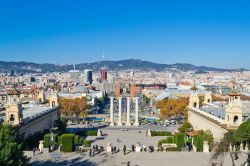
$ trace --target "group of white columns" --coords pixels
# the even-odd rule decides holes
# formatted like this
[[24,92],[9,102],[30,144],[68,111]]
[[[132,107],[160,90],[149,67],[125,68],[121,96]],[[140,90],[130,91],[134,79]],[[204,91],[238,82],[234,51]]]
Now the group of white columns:
[[[114,126],[114,97],[110,97],[110,126]],[[139,101],[139,97],[135,97],[134,100],[135,98],[135,121],[134,126],[139,126],[139,109],[138,105]],[[118,121],[117,125],[120,126],[122,126],[123,125],[122,120],[122,97],[119,97],[118,100],[119,104]],[[130,126],[131,125],[130,120],[130,102],[131,98],[129,97],[127,97],[127,117],[126,126]]]

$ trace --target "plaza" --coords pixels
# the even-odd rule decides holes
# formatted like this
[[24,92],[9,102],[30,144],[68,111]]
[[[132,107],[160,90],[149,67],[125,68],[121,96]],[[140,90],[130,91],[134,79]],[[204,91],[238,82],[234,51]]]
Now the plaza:
[[[100,137],[96,136],[89,136],[85,139],[92,142],[92,146],[94,145],[103,146],[105,150],[99,154],[95,154],[94,156],[90,157],[89,152],[81,153],[72,152],[72,153],[57,152],[38,154],[36,156],[32,156],[32,152],[30,151],[24,153],[29,157],[31,157],[30,162],[33,165],[40,165],[44,166],[55,165],[61,165],[59,166],[68,165],[105,166],[117,166],[128,165],[128,162],[132,166],[149,166],[153,165],[157,166],[170,165],[179,166],[183,165],[192,166],[209,166],[211,163],[210,158],[211,160],[212,153],[192,152],[182,151],[184,152],[158,152],[155,148],[155,152],[132,152],[131,145],[138,143],[147,145],[151,145],[156,147],[159,140],[165,138],[164,136],[150,137],[146,136],[146,132],[148,128],[157,127],[159,126],[152,126],[130,127],[124,128],[118,126],[116,127],[109,127],[101,129],[103,136]],[[112,146],[116,146],[119,151],[113,154],[106,151],[107,144],[112,144]],[[231,160],[229,155],[225,156],[224,165],[231,165]],[[60,154],[60,158],[56,160],[51,159],[51,155]],[[239,165],[243,162],[244,156],[237,160],[235,164]],[[126,155],[124,155],[122,149],[125,144],[127,148]],[[176,127],[170,128],[170,127],[165,131],[174,131]],[[215,161],[219,163],[221,161]]]
[[[30,163],[35,166],[37,165],[48,166],[53,165],[58,166],[69,165],[74,166],[78,165],[85,166],[126,166],[129,161],[131,166],[162,166],[167,165],[180,166],[184,165],[189,166],[209,166],[211,154],[209,153],[182,152],[157,152],[151,153],[143,152],[139,153],[131,152],[125,155],[124,156],[122,152],[114,154],[105,154],[97,155],[93,157],[89,157],[87,153],[82,154],[78,154],[72,153],[62,154],[62,159],[57,161],[50,161],[48,154],[42,154],[31,158]],[[228,154],[225,158],[224,165],[231,165],[230,158]],[[243,162],[241,160],[237,160],[236,163],[238,165]],[[31,152],[26,152],[27,156],[32,156]]]

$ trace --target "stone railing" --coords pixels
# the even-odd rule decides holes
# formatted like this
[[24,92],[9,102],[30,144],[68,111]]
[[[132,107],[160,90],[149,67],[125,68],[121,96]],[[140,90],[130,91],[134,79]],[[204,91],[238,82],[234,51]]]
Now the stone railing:
[[192,109],[192,110],[197,112],[208,117],[213,119],[217,121],[222,124],[225,124],[225,121],[224,120],[217,117],[206,112],[202,111],[199,109],[192,107],[189,108]]

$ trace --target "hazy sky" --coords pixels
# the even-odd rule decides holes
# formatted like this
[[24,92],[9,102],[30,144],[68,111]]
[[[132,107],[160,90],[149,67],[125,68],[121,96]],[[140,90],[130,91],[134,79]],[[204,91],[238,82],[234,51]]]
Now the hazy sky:
[[134,58],[169,64],[174,63],[191,63],[197,65],[204,65],[216,67],[233,68],[250,68],[250,1],[232,0],[199,0],[195,1],[189,0],[164,0],[160,1],[154,0],[150,1],[146,0],[74,0],[15,0],[2,0],[0,3],[0,60],[5,61],[29,61],[41,63],[67,63],[90,62],[102,60],[102,50],[104,50],[105,60],[116,60]]

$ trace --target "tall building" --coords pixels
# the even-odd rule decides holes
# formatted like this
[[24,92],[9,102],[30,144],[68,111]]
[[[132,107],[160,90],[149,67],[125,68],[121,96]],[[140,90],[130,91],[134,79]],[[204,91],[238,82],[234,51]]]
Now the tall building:
[[70,81],[72,81],[76,83],[79,81],[79,77],[80,71],[78,70],[70,70],[69,73]]
[[102,67],[101,70],[101,81],[103,81],[107,80],[107,68],[106,67]]
[[15,76],[15,70],[12,69],[12,71],[11,69],[9,74],[11,77]]
[[93,80],[92,74],[92,70],[85,69],[84,72],[84,81],[85,83],[89,83],[92,84]]
[[136,88],[135,84],[131,83],[133,84],[130,84],[130,93],[131,97],[135,97],[136,92]]
[[134,71],[132,69],[130,72],[130,77],[134,77]]
[[117,81],[115,84],[115,97],[119,97],[120,95],[121,87],[120,82]]

